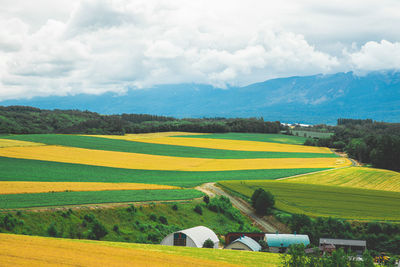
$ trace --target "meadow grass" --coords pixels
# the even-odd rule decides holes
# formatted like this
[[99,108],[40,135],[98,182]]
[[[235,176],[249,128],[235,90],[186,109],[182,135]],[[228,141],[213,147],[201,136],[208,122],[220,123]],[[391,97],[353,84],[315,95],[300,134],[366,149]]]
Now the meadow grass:
[[177,136],[181,137],[194,138],[203,138],[218,139],[241,140],[253,141],[278,143],[287,144],[303,145],[307,138],[302,137],[298,136],[285,135],[281,134],[273,134],[251,133],[215,133],[217,134],[197,135],[185,135]]
[[111,151],[97,150],[60,146],[37,146],[33,147],[9,147],[0,149],[0,156],[7,157],[60,162],[81,164],[130,169],[161,170],[194,171],[216,171],[239,170],[266,169],[303,168],[333,168],[347,166],[351,165],[351,161],[345,158],[271,158],[241,159],[218,159],[198,158],[176,157],[154,155]]
[[286,181],[291,182],[312,184],[331,185],[360,188],[400,192],[400,173],[398,172],[380,169],[360,167],[350,167],[341,169],[333,170],[326,172],[306,175],[286,180]]
[[276,202],[276,208],[291,213],[303,213],[312,216],[328,216],[340,218],[360,220],[385,220],[400,221],[400,211],[399,207],[400,199],[400,193],[365,189],[351,188],[335,186],[317,185],[276,181],[229,181],[225,182],[219,182],[222,186],[246,196],[250,197],[257,188],[262,188],[270,192],[275,196]]
[[204,195],[202,192],[192,189],[171,189],[167,190],[129,190],[107,191],[92,191],[70,192],[39,193],[31,194],[14,194],[0,195],[0,209],[6,209],[51,206],[56,206],[88,204],[111,203],[129,202],[148,201],[178,200],[198,198]]
[[202,172],[168,171],[146,170],[136,170],[86,165],[55,162],[0,157],[0,181],[21,181],[66,182],[95,182],[134,183],[161,184],[178,186],[191,187],[208,182],[214,182],[222,180],[255,180],[260,179],[264,180],[271,179],[275,179],[323,170],[318,168],[290,169],[249,170],[238,171]]
[[13,135],[0,137],[10,139],[32,142],[36,142],[51,145],[58,145],[98,150],[148,154],[165,156],[186,157],[206,158],[225,159],[240,159],[263,158],[308,158],[331,157],[338,157],[332,153],[313,153],[297,152],[283,151],[279,152],[259,151],[241,151],[205,148],[175,145],[145,143],[138,140],[150,140],[153,138],[138,138],[137,141],[119,140],[125,136],[113,136],[119,139],[115,139],[108,137],[108,138],[92,136],[64,135],[47,134]]
[[154,245],[125,243],[98,241],[78,240],[62,239],[43,237],[35,237],[19,235],[4,234],[0,234],[0,248],[3,253],[0,257],[0,265],[5,266],[11,266],[60,265],[64,263],[79,266],[97,266],[102,265],[125,266],[161,266],[255,266],[260,265],[264,266],[280,266],[280,258],[278,254],[228,250],[208,249]]

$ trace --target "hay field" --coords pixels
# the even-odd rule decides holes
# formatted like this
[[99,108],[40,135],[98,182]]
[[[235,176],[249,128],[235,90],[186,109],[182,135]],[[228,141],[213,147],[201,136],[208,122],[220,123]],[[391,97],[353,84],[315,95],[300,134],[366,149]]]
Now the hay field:
[[142,142],[156,144],[170,145],[194,147],[216,149],[242,151],[274,152],[287,152],[310,153],[333,153],[328,148],[320,147],[315,147],[296,145],[267,142],[265,142],[238,140],[215,139],[207,138],[196,138],[174,137],[145,138],[139,139],[135,139],[135,137],[131,135],[121,136],[102,136],[105,138],[111,138],[127,140],[133,140],[138,142]]
[[371,189],[389,191],[400,192],[400,173],[398,172],[380,169],[360,167],[352,167],[348,168],[334,170],[313,174],[311,174],[284,180],[288,182],[299,183],[342,186],[349,187]]
[[257,188],[262,188],[272,193],[275,197],[276,202],[275,206],[279,209],[291,213],[303,213],[312,216],[320,216],[359,220],[377,220],[400,221],[400,209],[397,208],[400,202],[400,193],[376,190],[352,188],[337,186],[318,185],[280,181],[225,181],[220,183],[222,186],[246,196],[250,197]]
[[110,167],[132,169],[155,170],[201,171],[216,171],[262,169],[285,169],[308,168],[332,168],[352,165],[350,161],[344,158],[308,158],[246,159],[216,159],[194,158],[174,157],[122,152],[107,151],[57,146],[37,146],[35,147],[8,147],[0,149],[0,156],[5,157],[71,163]]
[[256,253],[241,251],[204,249],[138,244],[110,242],[74,240],[16,235],[4,234],[0,234],[0,266],[59,266],[63,265],[84,266],[198,266],[254,266],[262,262],[264,266],[278,266],[280,262],[279,255],[270,253]]
[[147,190],[170,189],[178,189],[178,187],[165,185],[146,184],[138,183],[105,183],[83,182],[35,182],[13,181],[0,181],[0,194],[12,194],[35,193],[57,192],[70,191],[98,191],[121,190]]

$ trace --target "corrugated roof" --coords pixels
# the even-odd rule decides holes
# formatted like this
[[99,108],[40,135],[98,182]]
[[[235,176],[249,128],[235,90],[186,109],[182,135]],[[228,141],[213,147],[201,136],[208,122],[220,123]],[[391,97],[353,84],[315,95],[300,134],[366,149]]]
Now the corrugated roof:
[[242,236],[231,243],[232,244],[237,242],[241,242],[242,243],[251,249],[251,250],[256,251],[260,251],[261,249],[261,248],[260,244],[255,241],[255,240],[251,238],[246,236]]
[[366,246],[366,241],[364,240],[356,240],[340,239],[324,238],[320,238],[319,244],[330,244],[337,245],[354,246]]
[[219,242],[219,240],[215,233],[210,229],[204,226],[199,226],[187,229],[176,232],[177,233],[183,233],[190,237],[195,243],[197,247],[202,247],[204,243],[207,239],[211,239],[214,243]]
[[267,234],[265,235],[266,237],[268,246],[273,247],[288,247],[293,244],[303,244],[306,246],[310,243],[308,235],[282,234]]

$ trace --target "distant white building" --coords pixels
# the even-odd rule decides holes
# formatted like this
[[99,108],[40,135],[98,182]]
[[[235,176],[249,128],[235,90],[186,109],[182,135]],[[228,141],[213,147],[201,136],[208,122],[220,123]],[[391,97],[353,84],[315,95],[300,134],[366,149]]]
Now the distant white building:
[[160,245],[179,246],[196,247],[201,248],[206,240],[210,239],[214,244],[214,248],[218,248],[219,244],[219,240],[215,233],[210,229],[206,227],[202,226],[199,226],[191,228],[175,232],[168,235],[161,241]]
[[256,251],[261,251],[261,247],[259,243],[258,243],[253,239],[249,237],[245,236],[243,236],[230,243],[227,247],[226,245],[225,249],[239,250]]

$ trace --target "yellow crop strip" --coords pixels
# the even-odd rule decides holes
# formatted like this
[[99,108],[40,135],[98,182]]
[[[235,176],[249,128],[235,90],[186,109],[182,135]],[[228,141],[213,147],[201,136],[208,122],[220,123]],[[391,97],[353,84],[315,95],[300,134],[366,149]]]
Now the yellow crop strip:
[[99,137],[124,140],[158,144],[173,145],[194,147],[226,150],[247,151],[272,152],[289,152],[312,153],[333,153],[328,148],[322,147],[316,147],[297,145],[284,144],[268,142],[249,141],[239,140],[212,139],[208,138],[196,138],[174,137],[157,137],[155,136],[151,138],[138,138],[134,135],[117,136],[113,135],[104,135]]
[[96,191],[119,190],[147,190],[170,189],[178,189],[179,187],[170,186],[164,185],[146,184],[134,183],[107,183],[85,182],[33,182],[11,181],[0,181],[0,194],[10,194],[33,193],[60,192],[67,191]]
[[[192,254],[186,255],[180,255],[177,253],[169,253],[168,250],[158,250],[159,245],[138,245],[134,244],[124,247],[118,243],[104,242],[99,241],[91,242],[86,242],[62,239],[5,234],[0,234],[0,266],[103,266],[217,266],[239,266],[241,265],[232,264],[228,257],[225,260],[222,256],[217,260],[210,260],[206,258],[201,258],[196,255],[197,250],[203,250],[203,254],[208,253],[212,258],[216,251],[209,249],[192,249]],[[264,255],[264,262],[270,258],[270,262],[280,262],[277,256]],[[265,266],[278,266],[273,263]],[[271,254],[269,253],[257,253],[260,254]],[[247,253],[248,258],[252,256]]]
[[350,187],[370,189],[400,192],[400,173],[387,170],[370,168],[360,167],[352,167],[350,168],[346,168],[301,176],[299,177],[285,180],[285,181],[311,184],[332,185]]
[[39,143],[24,141],[23,141],[8,139],[0,139],[0,148],[9,147],[18,147],[35,146],[41,146],[45,144]]
[[49,161],[71,163],[120,168],[152,170],[167,170],[190,171],[214,171],[237,170],[264,169],[281,169],[304,168],[332,168],[352,165],[350,161],[344,158],[294,158],[228,159],[191,158],[164,156],[121,152],[97,150],[70,147],[54,146],[39,146],[35,147],[12,147],[0,149],[0,156],[7,157]]

